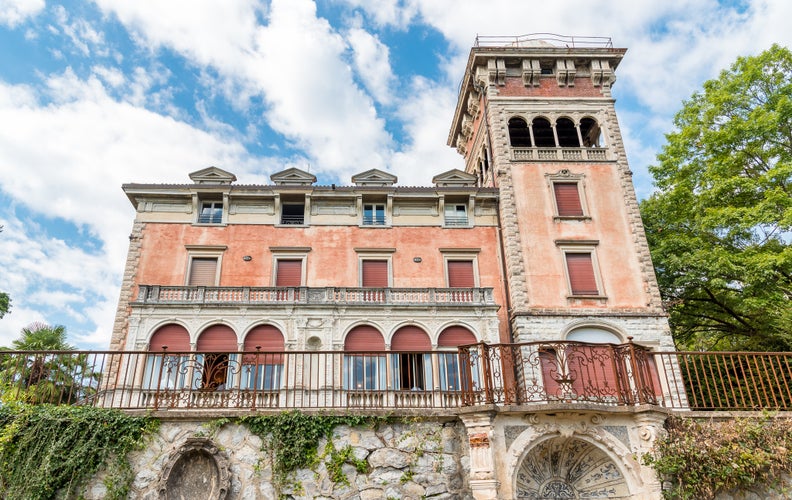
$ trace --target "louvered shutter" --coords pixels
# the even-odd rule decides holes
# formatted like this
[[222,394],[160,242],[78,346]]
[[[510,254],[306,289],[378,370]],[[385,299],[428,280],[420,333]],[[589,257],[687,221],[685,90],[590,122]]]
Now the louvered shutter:
[[190,341],[188,332],[184,327],[175,324],[171,324],[160,327],[152,336],[149,343],[149,351],[162,351],[163,346],[167,346],[167,352],[190,352]]
[[198,352],[221,352],[226,353],[238,351],[237,338],[235,332],[229,327],[225,325],[214,325],[203,331],[198,338],[197,344],[196,348]]
[[559,183],[553,184],[557,207],[559,216],[584,216],[580,198],[580,195],[577,183]]
[[391,351],[412,351],[427,352],[431,351],[431,342],[427,334],[420,328],[413,326],[407,326],[399,329],[394,335],[391,341]]
[[589,253],[567,253],[565,254],[572,295],[598,295],[598,290],[590,252]]
[[384,260],[364,260],[362,263],[362,287],[369,287],[384,288],[388,287],[388,262]]
[[281,287],[297,287],[301,286],[302,260],[277,260],[277,267],[276,286]]
[[190,269],[189,285],[194,286],[213,286],[216,284],[217,258],[192,258]]
[[385,351],[385,346],[383,337],[374,327],[368,326],[359,326],[350,331],[345,339],[344,348],[345,351],[368,352]]
[[468,345],[477,343],[475,335],[466,328],[461,326],[451,326],[442,331],[438,339],[438,347],[456,347],[460,345]]
[[473,261],[447,261],[448,282],[448,286],[452,288],[474,288],[474,280]]

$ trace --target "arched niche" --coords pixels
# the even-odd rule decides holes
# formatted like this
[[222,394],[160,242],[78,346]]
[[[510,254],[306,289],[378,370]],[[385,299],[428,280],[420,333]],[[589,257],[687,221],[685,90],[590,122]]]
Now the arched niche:
[[545,499],[549,500],[595,498],[631,498],[628,485],[620,468],[605,451],[582,439],[559,436],[541,442],[529,450],[523,458],[515,474],[515,499]]
[[198,498],[210,500],[221,500],[225,499],[230,488],[230,475],[228,459],[211,440],[204,438],[188,438],[185,442],[170,454],[169,459],[160,481],[159,498],[167,500],[179,500],[189,498]]

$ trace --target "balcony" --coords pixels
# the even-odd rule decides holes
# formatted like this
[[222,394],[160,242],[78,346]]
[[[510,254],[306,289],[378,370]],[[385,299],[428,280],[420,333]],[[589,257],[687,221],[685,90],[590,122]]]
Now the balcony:
[[137,298],[133,304],[140,305],[298,305],[417,306],[431,307],[436,306],[495,306],[492,288],[358,288],[336,287],[315,288],[309,287],[209,287],[140,285]]
[[619,345],[566,342],[537,342],[533,343],[463,346],[456,350],[425,352],[325,352],[311,351],[207,353],[190,352],[26,351],[0,351],[2,391],[25,395],[29,401],[129,409],[234,411],[299,409],[372,411],[431,410],[453,412],[466,407],[512,407],[532,405],[597,408],[603,410],[652,405],[678,411],[699,410],[792,410],[792,353],[740,353],[652,352],[632,343]]
[[586,148],[564,147],[511,147],[511,161],[603,161],[608,160],[607,148]]

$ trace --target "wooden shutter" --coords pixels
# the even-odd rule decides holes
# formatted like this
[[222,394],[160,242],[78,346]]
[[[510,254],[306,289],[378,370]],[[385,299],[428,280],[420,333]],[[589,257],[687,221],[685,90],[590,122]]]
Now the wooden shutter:
[[466,328],[461,326],[451,326],[442,331],[438,339],[438,347],[456,347],[460,345],[468,345],[477,343],[475,335]]
[[452,288],[474,288],[474,278],[473,261],[447,261],[448,282],[448,286]]
[[581,203],[579,190],[577,183],[565,183],[557,182],[553,184],[556,201],[559,216],[582,216],[584,215]]
[[163,346],[167,346],[167,352],[190,352],[190,341],[188,332],[184,327],[174,324],[161,326],[152,336],[149,343],[149,350],[154,352],[161,351]]
[[225,325],[214,325],[203,331],[198,338],[196,349],[199,352],[238,352],[237,337],[234,331],[229,327]]
[[431,342],[428,336],[423,330],[418,327],[412,326],[406,326],[399,329],[394,335],[391,341],[391,351],[412,351],[427,352],[431,351]]
[[370,352],[385,351],[385,346],[383,337],[374,327],[368,326],[358,326],[351,330],[348,334],[345,340],[344,347],[344,351]]
[[246,354],[243,358],[243,364],[282,364],[283,355],[279,354],[270,354],[283,352],[285,348],[284,338],[279,329],[271,325],[263,325],[253,328],[246,336],[244,342],[244,352],[256,352],[256,346],[260,346],[260,353],[269,353],[256,355]]
[[302,260],[277,260],[277,267],[276,286],[281,287],[297,287],[301,286]]
[[371,287],[384,288],[388,287],[388,261],[384,260],[362,260],[362,287]]
[[215,286],[216,282],[216,275],[218,259],[214,257],[210,258],[200,258],[196,257],[191,259],[189,282],[188,284],[192,286]]
[[591,253],[565,253],[568,273],[571,287],[571,291],[573,295],[597,295],[599,294],[592,262]]

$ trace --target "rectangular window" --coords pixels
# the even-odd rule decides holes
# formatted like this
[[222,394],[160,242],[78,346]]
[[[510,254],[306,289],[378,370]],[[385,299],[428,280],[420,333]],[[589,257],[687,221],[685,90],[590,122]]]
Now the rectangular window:
[[475,284],[474,268],[472,260],[449,260],[447,263],[448,287],[453,288],[473,288]]
[[385,225],[385,204],[363,204],[363,225]]
[[193,286],[215,286],[217,282],[217,269],[218,259],[214,257],[193,257],[190,262],[189,278],[188,285]]
[[386,373],[386,359],[384,355],[358,354],[353,354],[349,353],[344,355],[343,380],[343,388],[346,390],[355,390],[360,391],[385,389]]
[[223,203],[219,201],[212,202],[202,202],[198,219],[198,223],[209,224],[218,224],[222,223],[223,207]]
[[565,257],[571,292],[572,295],[591,295],[595,296],[600,294],[598,288],[591,252],[565,252]]
[[389,285],[388,260],[363,260],[361,263],[361,287],[387,288]]
[[280,287],[298,287],[302,285],[302,265],[303,261],[298,259],[278,259],[276,262],[276,275],[275,286]]
[[281,224],[296,225],[302,225],[305,221],[305,204],[294,204],[290,203],[281,205]]
[[464,204],[446,204],[444,210],[445,226],[468,226],[467,206]]
[[584,214],[580,196],[579,186],[577,182],[572,183],[568,182],[554,182],[553,187],[556,203],[557,213],[559,217],[582,217]]

